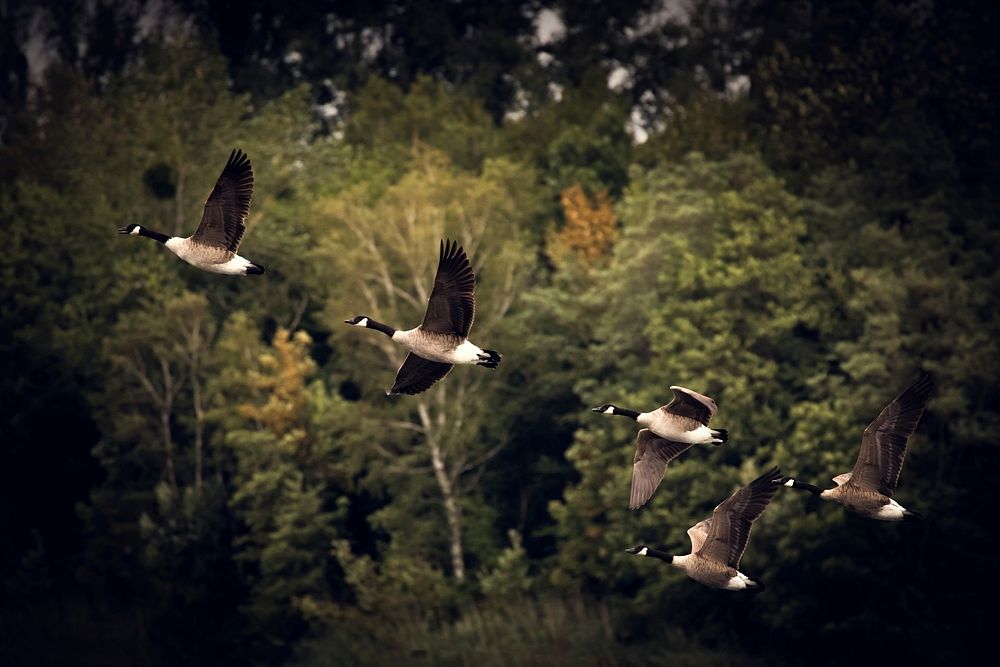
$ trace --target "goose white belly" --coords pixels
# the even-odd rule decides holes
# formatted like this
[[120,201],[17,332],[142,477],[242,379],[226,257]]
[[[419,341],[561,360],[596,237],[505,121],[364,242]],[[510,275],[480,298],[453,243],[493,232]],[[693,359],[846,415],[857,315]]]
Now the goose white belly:
[[[648,428],[658,436],[678,442],[695,444],[709,442],[713,439],[712,431],[709,427],[689,419],[677,418],[658,409],[647,413],[642,413],[636,418],[637,422]],[[689,425],[696,425],[696,427],[689,430],[684,428]]]
[[698,582],[711,587],[735,591],[742,590],[755,585],[748,576],[727,565],[700,557],[694,554],[690,554],[682,556],[674,556],[671,564],[684,572],[691,578]]
[[483,350],[466,339],[461,339],[456,336],[425,331],[418,327],[410,330],[394,332],[391,338],[405,349],[423,358],[433,361],[452,364],[475,364],[482,360]]
[[737,571],[735,576],[728,581],[724,587],[725,590],[743,590],[747,588],[750,578],[741,572]]
[[889,503],[880,508],[878,511],[871,515],[874,519],[886,521],[903,521],[906,510],[896,501],[890,498]]
[[909,512],[895,500],[882,494],[877,491],[847,483],[833,489],[827,489],[820,492],[820,498],[831,501],[863,516],[873,519],[885,521],[903,521]]
[[205,271],[228,275],[246,275],[248,267],[254,265],[250,261],[238,255],[221,248],[217,249],[205,245],[192,243],[189,238],[172,237],[163,244],[185,262]]

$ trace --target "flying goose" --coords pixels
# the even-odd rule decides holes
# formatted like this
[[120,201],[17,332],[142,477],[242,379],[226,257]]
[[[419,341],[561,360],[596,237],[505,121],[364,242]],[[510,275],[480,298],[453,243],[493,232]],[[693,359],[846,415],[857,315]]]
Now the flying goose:
[[475,301],[474,297],[475,275],[463,249],[456,241],[442,240],[436,277],[423,322],[414,329],[398,330],[364,315],[358,315],[344,323],[377,330],[388,336],[409,352],[397,372],[393,386],[386,391],[386,395],[417,394],[428,389],[450,372],[454,364],[473,364],[496,369],[502,358],[498,351],[481,349],[467,339],[475,315]]
[[833,477],[836,488],[824,490],[812,485],[787,477],[776,480],[776,484],[807,491],[869,518],[886,521],[897,521],[923,518],[920,514],[904,508],[892,496],[900,475],[905,455],[908,437],[914,432],[933,387],[933,381],[929,375],[924,375],[884,408],[875,420],[868,425],[863,434],[859,456],[852,471]]
[[680,386],[671,386],[675,396],[667,405],[648,413],[642,413],[608,404],[593,408],[592,411],[605,414],[626,416],[647,427],[640,430],[637,436],[629,504],[630,509],[637,509],[647,502],[662,480],[667,464],[695,444],[702,443],[722,444],[728,440],[727,430],[708,428],[708,423],[718,410],[713,399]]
[[712,516],[698,523],[687,531],[692,547],[690,554],[677,556],[641,545],[626,549],[631,554],[658,558],[682,570],[691,578],[707,586],[728,590],[747,590],[760,593],[765,588],[762,582],[752,580],[738,569],[741,558],[745,551],[753,523],[764,511],[777,490],[777,482],[781,477],[780,470],[773,468],[733,494],[715,508]]
[[201,222],[193,235],[186,238],[168,236],[133,223],[119,229],[119,234],[139,235],[151,238],[163,244],[181,259],[194,266],[206,271],[228,275],[245,275],[264,274],[265,268],[236,254],[246,229],[246,218],[249,212],[253,188],[253,173],[249,158],[240,149],[234,149],[229,158],[205,204]]

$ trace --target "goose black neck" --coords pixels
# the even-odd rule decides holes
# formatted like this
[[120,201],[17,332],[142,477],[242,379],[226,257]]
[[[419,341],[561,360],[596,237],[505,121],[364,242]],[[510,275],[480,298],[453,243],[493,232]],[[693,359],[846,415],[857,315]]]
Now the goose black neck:
[[636,411],[625,408],[621,408],[616,406],[612,414],[616,416],[623,416],[633,420],[637,419],[640,413]]
[[648,548],[646,555],[648,557],[652,557],[657,558],[664,561],[669,564],[672,563],[674,556],[666,552],[654,549]]
[[396,331],[393,327],[376,321],[370,318],[369,318],[366,324],[366,327],[379,331],[383,333],[391,338]]
[[161,243],[165,243],[170,238],[168,235],[152,230],[150,230],[144,227],[139,227],[138,235],[153,239]]
[[816,486],[796,480],[791,480],[792,483],[790,488],[806,491],[813,494],[818,496],[822,493],[822,489]]

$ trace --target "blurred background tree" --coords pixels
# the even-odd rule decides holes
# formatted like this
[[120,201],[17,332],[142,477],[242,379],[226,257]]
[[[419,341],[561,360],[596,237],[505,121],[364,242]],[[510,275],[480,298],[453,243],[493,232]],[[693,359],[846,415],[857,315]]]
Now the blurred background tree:
[[[996,4],[838,1],[557,2],[209,3],[174,0],[75,3],[0,1],[0,219],[6,236],[2,264],[0,530],[0,662],[7,664],[754,664],[840,661],[845,645],[870,658],[932,662],[969,660],[989,635],[993,548],[990,482],[1000,471],[998,271]],[[686,551],[686,530],[737,487],[771,464],[816,484],[850,468],[864,426],[922,371],[938,385],[910,448],[898,496],[928,517],[924,524],[895,526],[863,521],[801,494],[780,494],[755,530],[744,568],[769,583],[768,592],[751,600],[701,588],[671,570],[622,553],[637,541]],[[342,321],[360,312],[406,328],[419,322],[444,236],[462,242],[479,277],[473,339],[505,354],[497,372],[460,368],[420,397],[383,397],[403,354],[383,337],[347,328]],[[245,247],[270,270],[262,279],[230,280],[196,271],[157,247],[114,235],[129,221],[190,234],[226,155],[236,145],[252,155],[256,184]],[[650,408],[666,401],[671,383],[692,386],[719,399],[718,423],[733,435],[726,448],[694,448],[673,465],[648,508],[625,511],[635,426],[587,412],[602,401]]]

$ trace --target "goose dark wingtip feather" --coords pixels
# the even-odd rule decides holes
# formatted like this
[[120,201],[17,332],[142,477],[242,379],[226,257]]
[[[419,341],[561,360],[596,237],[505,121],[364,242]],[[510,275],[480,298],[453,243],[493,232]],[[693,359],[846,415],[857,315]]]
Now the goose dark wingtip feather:
[[252,179],[252,167],[248,155],[239,148],[233,148],[231,153],[223,170],[224,173],[228,170],[244,170],[249,173]]
[[713,512],[710,533],[698,553],[737,569],[748,542],[753,523],[762,515],[777,491],[777,486],[772,482],[780,476],[780,469],[775,466],[735,492],[717,506]]
[[896,400],[902,402],[920,405],[921,410],[933,391],[934,387],[934,382],[932,377],[928,374],[923,374],[920,378],[898,396]]
[[930,373],[924,372],[917,381],[914,385],[914,387],[918,387],[922,389],[926,387],[929,394],[934,387],[935,383],[933,377]]
[[751,490],[756,491],[759,489],[765,489],[776,490],[777,480],[784,479],[778,466],[773,466],[771,469],[759,476],[747,485]]
[[428,305],[421,327],[427,331],[455,335],[467,339],[475,316],[475,275],[465,251],[459,243],[450,239],[442,239],[438,264],[433,288],[428,299]]
[[201,221],[191,238],[198,243],[221,247],[235,254],[238,250],[246,231],[246,219],[250,212],[254,183],[254,174],[249,157],[238,148],[234,148],[206,201]]
[[[860,487],[891,498],[900,478],[910,435],[914,433],[921,419],[934,386],[932,377],[925,373],[883,408],[875,419],[865,428],[857,460],[851,474],[852,488]],[[841,493],[854,493],[849,490]]]

